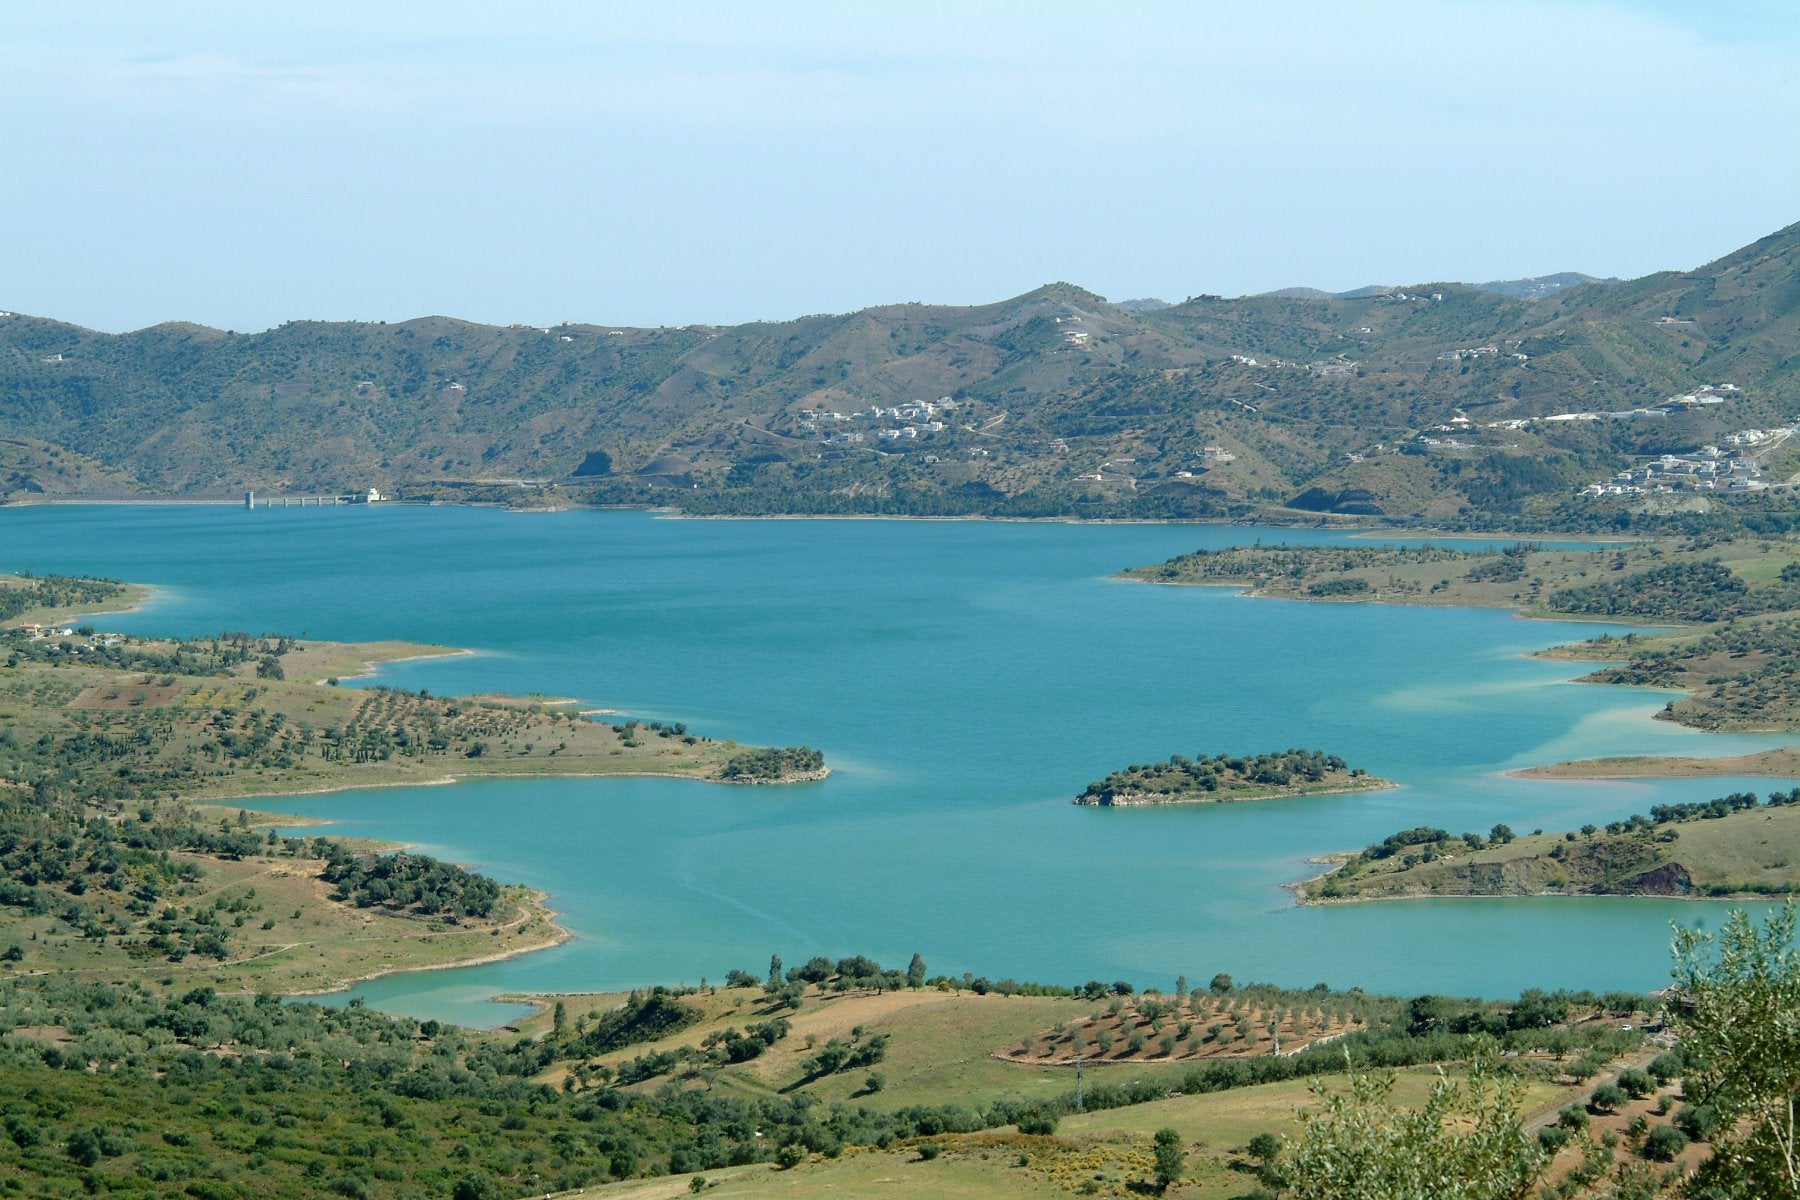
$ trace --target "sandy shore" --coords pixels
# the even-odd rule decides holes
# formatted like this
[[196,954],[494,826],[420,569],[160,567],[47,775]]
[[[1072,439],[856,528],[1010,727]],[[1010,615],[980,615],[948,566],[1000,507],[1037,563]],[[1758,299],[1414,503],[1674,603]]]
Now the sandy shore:
[[1617,779],[1751,776],[1774,777],[1800,777],[1800,746],[1777,748],[1745,755],[1714,758],[1682,756],[1621,756],[1578,760],[1506,771],[1508,777],[1534,779]]

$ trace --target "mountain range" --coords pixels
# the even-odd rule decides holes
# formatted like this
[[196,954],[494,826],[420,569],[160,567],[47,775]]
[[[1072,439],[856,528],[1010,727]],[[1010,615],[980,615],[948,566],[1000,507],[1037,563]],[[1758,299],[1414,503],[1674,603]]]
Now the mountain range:
[[[378,489],[404,497],[678,505],[691,511],[1225,517],[1334,513],[1449,523],[1568,513],[1576,489],[1649,455],[1688,450],[1744,429],[1786,426],[1800,410],[1800,224],[1696,269],[1616,282],[1573,274],[1485,284],[1427,283],[1333,295],[1298,288],[1259,296],[1114,303],[1066,282],[973,308],[910,304],[725,327],[488,326],[437,316],[393,323],[296,321],[255,334],[174,322],[115,336],[20,313],[0,316],[0,497],[15,502],[82,496],[187,496]],[[1704,392],[1708,404],[1665,403]],[[1637,414],[1546,422],[1544,417]]]

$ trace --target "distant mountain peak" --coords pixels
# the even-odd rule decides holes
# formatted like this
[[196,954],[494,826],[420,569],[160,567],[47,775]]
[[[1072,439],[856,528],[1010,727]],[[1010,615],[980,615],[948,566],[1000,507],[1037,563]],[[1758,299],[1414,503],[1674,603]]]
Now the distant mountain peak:
[[1322,300],[1330,300],[1334,298],[1332,294],[1323,290],[1310,287],[1297,286],[1285,288],[1257,294],[1256,298]]
[[1015,298],[1018,301],[1041,301],[1046,300],[1088,306],[1104,305],[1108,303],[1105,297],[1072,283],[1061,281],[1049,283]]

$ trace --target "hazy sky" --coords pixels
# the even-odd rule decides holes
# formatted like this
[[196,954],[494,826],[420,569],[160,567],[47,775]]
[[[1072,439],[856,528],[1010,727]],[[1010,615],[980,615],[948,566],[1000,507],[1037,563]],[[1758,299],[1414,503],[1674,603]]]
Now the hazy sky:
[[0,306],[116,331],[179,318],[248,331],[295,318],[396,319],[436,312],[493,322],[727,323],[909,300],[976,304],[1066,279],[1116,299],[1520,276],[1572,269],[1622,277],[1697,265],[1800,218],[1800,3],[1473,0],[1168,3],[803,3],[187,2],[9,0],[0,6]]

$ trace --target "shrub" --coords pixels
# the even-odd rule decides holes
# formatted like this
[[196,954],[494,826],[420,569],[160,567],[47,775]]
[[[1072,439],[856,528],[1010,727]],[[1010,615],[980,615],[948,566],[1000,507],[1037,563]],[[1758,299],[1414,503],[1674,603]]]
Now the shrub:
[[1692,1141],[1711,1141],[1718,1126],[1718,1116],[1716,1110],[1706,1105],[1684,1104],[1674,1117],[1674,1125]]

